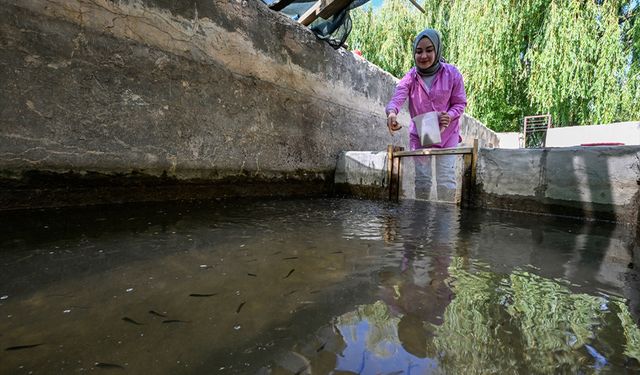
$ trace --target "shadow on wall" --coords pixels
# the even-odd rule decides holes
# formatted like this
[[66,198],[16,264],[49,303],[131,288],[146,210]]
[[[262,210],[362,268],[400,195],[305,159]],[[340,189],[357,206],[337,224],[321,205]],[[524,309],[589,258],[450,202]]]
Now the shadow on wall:
[[[545,201],[547,197],[562,196],[561,190],[574,190],[573,194],[579,196],[570,215],[587,219],[580,236],[572,236],[573,242],[564,244],[572,251],[572,259],[565,266],[565,275],[576,280],[588,279],[596,264],[598,268],[597,280],[605,284],[620,284],[625,293],[629,309],[636,322],[640,325],[640,291],[634,266],[634,255],[637,259],[639,254],[634,254],[637,248],[638,235],[625,236],[621,242],[612,243],[612,236],[615,226],[611,225],[600,225],[599,220],[609,221],[617,217],[615,204],[617,200],[615,194],[613,184],[616,179],[610,165],[612,159],[610,154],[597,152],[598,148],[584,148],[573,151],[571,157],[563,157],[563,153],[550,153],[548,149],[542,149],[539,170],[539,183],[535,190],[537,201]],[[535,222],[531,228],[532,238],[541,244],[544,239],[544,233]],[[567,216],[567,208],[560,205],[551,204],[548,211],[555,216]],[[635,198],[636,220],[640,220],[640,214],[638,198],[640,193],[636,191]],[[559,169],[557,165],[563,161],[570,160],[571,165]],[[613,274],[611,272],[612,265],[617,269],[627,271]],[[620,275],[625,275],[624,280],[620,280]]]

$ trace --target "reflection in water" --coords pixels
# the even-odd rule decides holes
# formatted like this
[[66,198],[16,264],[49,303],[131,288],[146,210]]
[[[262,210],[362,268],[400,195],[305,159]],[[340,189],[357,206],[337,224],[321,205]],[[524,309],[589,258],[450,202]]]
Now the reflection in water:
[[629,250],[636,246],[625,228],[560,219],[491,212],[461,211],[455,206],[413,201],[395,204],[354,200],[316,199],[306,200],[225,201],[196,204],[139,205],[75,210],[54,210],[8,214],[0,218],[0,374],[79,372],[105,370],[160,374],[260,373],[291,374],[557,373],[618,373],[640,371],[640,331],[637,324],[638,274]]
[[348,371],[359,374],[369,373],[373,374],[404,373],[423,373],[436,368],[436,362],[428,358],[416,356],[406,350],[400,338],[400,319],[391,315],[386,305],[380,301],[371,305],[359,306],[356,311],[348,313],[339,317],[337,327],[347,344],[346,348],[338,359],[336,369],[340,371]]

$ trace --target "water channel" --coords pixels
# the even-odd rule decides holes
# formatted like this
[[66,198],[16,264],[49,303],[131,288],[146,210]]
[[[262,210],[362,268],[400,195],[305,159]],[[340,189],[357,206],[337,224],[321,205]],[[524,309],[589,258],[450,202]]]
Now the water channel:
[[235,200],[185,203],[144,204],[4,213],[0,219],[0,374],[126,373],[137,374],[545,374],[619,374],[640,372],[640,333],[639,324],[640,274],[631,254],[638,249],[632,231],[614,224],[495,211],[463,210],[453,205],[414,201],[395,203],[350,199],[319,198],[315,199]]

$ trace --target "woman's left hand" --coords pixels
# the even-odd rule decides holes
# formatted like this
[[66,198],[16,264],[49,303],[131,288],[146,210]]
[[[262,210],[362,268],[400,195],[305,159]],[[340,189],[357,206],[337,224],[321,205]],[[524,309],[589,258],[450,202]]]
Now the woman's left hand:
[[439,116],[439,125],[442,131],[448,127],[451,121],[451,118],[447,112],[440,112],[438,118]]

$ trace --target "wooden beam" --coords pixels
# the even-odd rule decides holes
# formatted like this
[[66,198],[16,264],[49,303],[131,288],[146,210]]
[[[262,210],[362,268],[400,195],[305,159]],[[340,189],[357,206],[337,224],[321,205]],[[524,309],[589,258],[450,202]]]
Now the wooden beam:
[[299,22],[300,23],[306,26],[310,24],[318,17],[317,12],[320,7],[321,3],[321,1],[319,0],[300,17]]
[[326,19],[343,10],[350,2],[350,0],[321,0],[321,5],[317,13],[319,17]]
[[307,26],[319,17],[326,19],[343,10],[350,2],[350,0],[319,0],[316,2],[300,17],[299,22],[304,25]]
[[453,148],[445,148],[441,149],[435,148],[425,149],[421,149],[413,151],[400,151],[394,153],[394,157],[421,156],[426,155],[445,155],[468,154],[472,154],[473,150],[473,147],[455,147]]
[[283,10],[286,6],[290,5],[294,0],[279,0],[279,1],[269,6],[269,8],[275,11],[279,11]]
[[424,9],[417,3],[418,2],[414,0],[410,0],[411,3],[420,10],[423,14],[426,13]]
[[395,157],[395,153],[400,152],[405,148],[398,146],[393,146],[389,145],[387,149],[388,159],[389,163],[388,165],[389,187],[389,200],[393,201],[398,202],[400,194],[402,177],[401,162],[400,158]]

